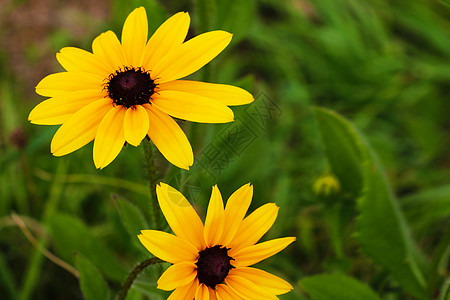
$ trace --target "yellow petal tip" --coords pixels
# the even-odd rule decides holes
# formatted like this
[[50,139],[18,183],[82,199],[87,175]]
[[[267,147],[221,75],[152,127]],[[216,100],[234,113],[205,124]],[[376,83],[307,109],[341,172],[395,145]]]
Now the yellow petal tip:
[[56,157],[60,157],[64,155],[65,154],[63,154],[59,152],[55,151],[56,152],[51,152],[52,155]]
[[141,143],[143,141],[136,142],[138,141],[132,140],[127,140],[126,142],[130,145],[135,146],[133,147],[138,147]]

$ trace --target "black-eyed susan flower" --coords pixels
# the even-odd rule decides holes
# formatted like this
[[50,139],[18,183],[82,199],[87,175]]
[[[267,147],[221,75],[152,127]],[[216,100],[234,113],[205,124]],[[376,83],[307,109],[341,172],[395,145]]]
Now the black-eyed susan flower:
[[274,275],[250,266],[263,260],[281,251],[296,239],[292,237],[279,238],[256,244],[259,240],[272,226],[277,216],[278,208],[274,203],[265,204],[246,217],[245,216],[250,205],[253,193],[253,187],[249,184],[245,185],[232,194],[228,200],[225,209],[220,192],[217,186],[213,187],[211,198],[208,207],[204,225],[193,208],[183,195],[168,185],[161,183],[157,188],[158,200],[162,211],[170,227],[176,235],[156,230],[143,230],[139,236],[140,241],[153,255],[172,264],[162,275],[157,282],[159,289],[170,291],[174,290],[168,299],[198,300],[247,299],[277,299],[276,295],[283,294],[292,290],[292,286],[284,280]]
[[50,98],[37,105],[30,113],[29,119],[32,123],[47,125],[62,125],[53,137],[51,144],[51,152],[56,156],[67,155],[94,140],[93,153],[94,164],[98,168],[103,168],[115,159],[126,142],[136,147],[147,135],[169,162],[181,168],[188,169],[193,163],[193,154],[191,146],[184,133],[172,117],[195,122],[214,123],[223,123],[233,121],[233,111],[227,106],[246,104],[253,101],[252,95],[238,87],[179,79],[194,73],[218,55],[231,42],[232,34],[219,30],[205,33],[184,42],[190,23],[189,13],[179,12],[163,23],[148,41],[148,23],[145,9],[141,7],[134,10],[127,18],[123,26],[121,43],[112,31],[104,32],[94,40],[92,46],[92,53],[81,49],[71,47],[63,48],[57,55],[57,59],[66,72],[51,74],[40,81],[36,88],[36,93]]

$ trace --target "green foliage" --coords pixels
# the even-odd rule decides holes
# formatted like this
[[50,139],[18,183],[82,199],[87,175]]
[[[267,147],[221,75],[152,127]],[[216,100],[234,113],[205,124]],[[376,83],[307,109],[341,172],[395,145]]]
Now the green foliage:
[[403,208],[406,212],[406,217],[416,229],[429,230],[433,227],[440,227],[441,224],[447,220],[450,213],[450,185],[447,185],[439,187],[431,188],[415,194],[404,197],[401,200]]
[[[103,275],[114,297],[132,267],[151,256],[135,237],[139,230],[147,229],[150,218],[148,181],[143,161],[142,147],[127,146],[107,169],[96,170],[92,161],[92,143],[68,155],[56,158],[50,154],[49,145],[58,126],[37,126],[26,121],[30,110],[44,98],[35,94],[34,87],[46,74],[63,71],[55,59],[55,52],[64,47],[72,46],[90,50],[93,38],[111,28],[119,37],[125,17],[135,8],[142,5],[147,9],[150,35],[169,16],[181,11],[188,11],[192,20],[188,37],[211,30],[226,30],[234,34],[232,42],[214,61],[188,79],[238,85],[251,92],[257,100],[248,106],[233,107],[236,122],[229,124],[200,124],[180,122],[190,141],[195,154],[194,166],[187,172],[172,166],[155,150],[158,179],[182,191],[203,218],[212,185],[218,184],[224,198],[249,181],[255,186],[251,210],[270,201],[280,206],[277,222],[263,239],[285,236],[297,236],[297,242],[274,258],[261,262],[260,267],[296,284],[292,293],[280,295],[280,299],[307,299],[346,285],[346,291],[365,294],[358,299],[376,298],[371,288],[385,300],[449,299],[450,217],[448,87],[450,76],[450,7],[447,0],[432,1],[280,0],[192,0],[169,1],[147,0],[86,2],[82,0],[67,5],[62,1],[37,1],[5,1],[0,12],[0,257],[0,295],[11,300],[80,299],[79,282],[69,272],[49,260],[31,244],[10,218],[11,211],[20,215],[41,246],[71,265],[83,264],[89,272],[82,274],[81,282],[100,281]],[[153,265],[138,276],[127,299],[166,299],[169,293],[155,288],[162,268]],[[337,177],[340,189],[332,189],[324,182],[320,193],[314,190],[315,183],[329,174]],[[347,275],[316,275],[337,272]]]
[[80,275],[80,284],[83,295],[86,300],[96,300],[109,299],[109,290],[107,284],[103,278],[102,274],[99,271],[89,260],[80,254],[77,254],[75,259],[78,270]]
[[[339,160],[346,155],[328,156],[329,160],[333,162],[338,160],[342,170],[351,170],[361,166],[363,170],[362,194],[358,201],[359,215],[357,221],[358,227],[357,238],[361,245],[364,252],[380,264],[389,270],[403,286],[407,290],[415,296],[421,299],[428,299],[425,292],[425,261],[422,255],[418,250],[412,238],[410,230],[397,201],[385,177],[383,169],[371,147],[350,123],[332,111],[316,107],[315,112],[321,131],[327,153],[334,152],[343,153],[347,151],[349,140],[344,140],[341,136],[351,139],[350,143],[357,146],[360,155],[359,160]],[[357,166],[351,166],[354,162]]]
[[112,250],[104,245],[81,220],[72,216],[60,213],[57,213],[51,217],[49,225],[50,232],[54,240],[54,244],[58,254],[66,260],[70,262],[74,261],[73,253],[80,253],[91,261],[104,273],[107,278],[119,281],[123,280],[126,275],[126,270],[123,266],[117,259]]
[[345,122],[338,122],[327,114],[321,108],[316,108],[314,112],[317,119],[318,125],[324,146],[324,151],[330,165],[331,172],[337,176],[342,186],[344,193],[348,193],[348,198],[354,200],[360,194],[363,184],[362,155],[359,142],[355,137],[354,129]]
[[9,297],[7,298],[13,299],[17,298],[16,291],[15,283],[13,281],[13,276],[11,271],[4,260],[6,259],[2,256],[0,256],[0,276],[1,280],[0,283],[2,287],[2,291],[4,291],[3,295]]
[[440,296],[439,300],[449,300],[450,298],[450,278],[447,278],[447,279],[444,283],[442,287]]
[[360,299],[369,300],[380,300],[381,298],[372,290],[366,285],[350,277],[336,273],[334,274],[323,274],[304,278],[300,280],[300,286],[310,295],[313,300],[362,300]]
[[225,30],[229,32],[233,33],[233,43],[236,43],[246,36],[252,25],[255,21],[254,17],[255,13],[256,6],[254,0],[241,1],[237,0],[217,0],[216,3],[216,13],[215,20],[214,29],[218,29]]
[[149,226],[146,221],[144,216],[137,207],[128,201],[119,197],[115,196],[115,200],[117,204],[122,220],[128,231],[132,239],[134,239],[137,243],[137,236],[142,229],[149,228]]

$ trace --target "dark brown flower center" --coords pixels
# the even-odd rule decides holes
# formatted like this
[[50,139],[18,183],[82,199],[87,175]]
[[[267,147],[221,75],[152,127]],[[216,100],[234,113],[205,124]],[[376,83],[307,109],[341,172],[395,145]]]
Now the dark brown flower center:
[[108,95],[116,105],[124,105],[127,109],[136,105],[141,105],[146,103],[150,103],[151,96],[153,96],[156,85],[151,78],[149,73],[140,68],[125,67],[124,70],[120,69],[114,73],[110,74],[105,87],[107,89]]
[[229,262],[234,259],[227,254],[229,249],[218,245],[213,247],[203,250],[199,252],[199,258],[197,264],[197,275],[200,283],[203,283],[208,286],[214,289],[216,285],[222,283],[228,274],[230,269],[234,268]]

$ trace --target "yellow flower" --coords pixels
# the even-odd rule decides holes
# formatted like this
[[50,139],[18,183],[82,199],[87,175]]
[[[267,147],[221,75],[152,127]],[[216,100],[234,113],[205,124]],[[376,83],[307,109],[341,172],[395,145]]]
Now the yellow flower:
[[51,141],[51,152],[56,156],[66,155],[94,140],[93,153],[94,164],[98,168],[103,168],[115,159],[126,142],[137,147],[147,135],[169,162],[181,168],[188,169],[193,163],[193,152],[187,137],[172,117],[195,122],[212,123],[223,123],[233,121],[234,116],[232,110],[227,106],[246,104],[254,100],[251,94],[240,88],[228,85],[207,83],[188,80],[177,80],[195,72],[217,56],[231,42],[232,34],[220,30],[205,33],[184,42],[191,21],[188,13],[181,12],[174,15],[161,25],[148,41],[148,23],[145,9],[141,7],[134,10],[127,18],[123,27],[121,43],[112,31],[104,32],[94,40],[92,46],[92,53],[81,49],[70,47],[63,48],[57,55],[57,59],[66,71],[49,75],[40,81],[36,88],[36,93],[50,98],[37,105],[30,113],[29,120],[34,124],[53,125],[62,124]]
[[155,230],[142,230],[139,236],[140,241],[153,255],[172,264],[162,275],[157,282],[159,289],[170,291],[174,290],[168,299],[196,300],[255,299],[277,299],[276,295],[287,293],[293,289],[289,283],[278,277],[266,272],[249,266],[259,262],[281,251],[296,239],[292,237],[281,238],[255,244],[272,226],[277,216],[278,208],[274,203],[265,204],[244,218],[250,205],[253,193],[253,187],[249,184],[245,185],[232,194],[228,200],[225,209],[219,189],[214,185],[204,225],[193,208],[183,195],[173,188],[162,183],[157,188],[158,200],[162,211],[168,223],[175,235]]

